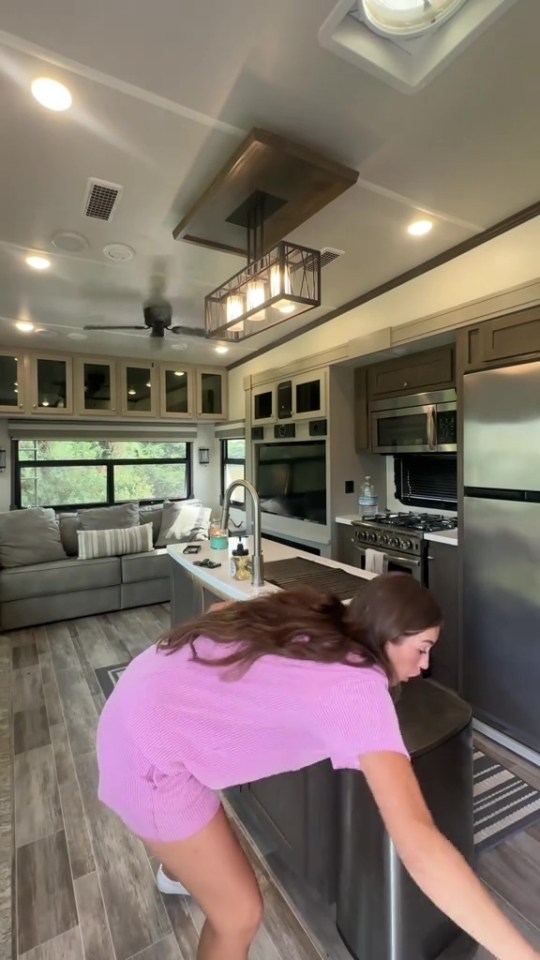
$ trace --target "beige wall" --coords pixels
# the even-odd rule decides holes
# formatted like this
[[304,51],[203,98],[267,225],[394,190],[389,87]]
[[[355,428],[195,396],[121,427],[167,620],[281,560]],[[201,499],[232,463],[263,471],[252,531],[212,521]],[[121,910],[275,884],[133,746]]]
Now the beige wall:
[[236,419],[244,416],[243,378],[247,375],[273,369],[291,363],[295,357],[306,357],[347,343],[351,340],[384,328],[400,326],[538,279],[540,275],[540,218],[536,218],[450,262],[324,324],[230,371],[229,377],[230,419]]

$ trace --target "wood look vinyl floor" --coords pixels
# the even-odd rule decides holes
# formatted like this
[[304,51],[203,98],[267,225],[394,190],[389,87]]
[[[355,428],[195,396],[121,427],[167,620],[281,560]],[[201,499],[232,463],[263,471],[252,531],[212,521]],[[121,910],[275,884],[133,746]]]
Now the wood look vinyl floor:
[[[160,605],[18,631],[0,636],[0,960],[195,960],[198,936],[204,917],[192,900],[161,896],[154,885],[154,866],[143,847],[96,798],[95,729],[104,700],[94,670],[128,660],[154,641],[168,623],[168,605]],[[266,921],[251,951],[252,960],[346,960],[349,955],[338,935],[328,910],[309,896],[268,850],[264,860],[245,831],[236,823],[244,846],[252,861],[266,901]],[[514,836],[482,856],[478,870],[502,908],[540,949],[540,826]],[[480,737],[478,746],[540,788],[540,770]],[[489,960],[489,955],[480,949],[476,960]]]

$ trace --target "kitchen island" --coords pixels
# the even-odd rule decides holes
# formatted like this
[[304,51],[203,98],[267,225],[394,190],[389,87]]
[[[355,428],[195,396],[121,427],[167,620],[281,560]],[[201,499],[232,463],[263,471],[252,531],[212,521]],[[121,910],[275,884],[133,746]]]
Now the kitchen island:
[[[171,617],[172,626],[202,614],[215,600],[230,600],[243,601],[280,589],[275,585],[266,581],[262,587],[254,587],[249,580],[237,581],[230,574],[230,543],[228,548],[217,550],[211,548],[209,541],[204,541],[198,554],[184,554],[185,544],[168,545],[168,552],[174,562],[172,566]],[[324,568],[339,569],[359,579],[359,586],[368,579],[372,579],[375,575],[336,561],[314,555],[295,547],[291,547],[262,538],[263,560],[268,564],[278,561],[299,558],[319,564]],[[218,562],[222,565],[214,569],[197,566],[194,561],[206,560]],[[252,541],[249,537],[248,550],[252,551]]]

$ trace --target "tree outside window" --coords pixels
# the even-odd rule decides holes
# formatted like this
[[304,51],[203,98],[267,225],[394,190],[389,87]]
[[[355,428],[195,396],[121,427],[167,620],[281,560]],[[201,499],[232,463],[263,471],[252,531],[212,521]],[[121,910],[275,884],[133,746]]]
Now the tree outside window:
[[127,501],[151,502],[167,499],[184,499],[191,495],[191,444],[183,442],[172,442],[104,440],[52,440],[30,439],[14,441],[15,487],[15,506],[20,507],[49,506],[59,508],[112,504]]
[[[221,440],[221,495],[223,499],[226,490],[233,481],[245,479],[245,455],[246,441],[242,438]],[[241,487],[234,491],[232,503],[243,507],[245,502],[245,492]]]

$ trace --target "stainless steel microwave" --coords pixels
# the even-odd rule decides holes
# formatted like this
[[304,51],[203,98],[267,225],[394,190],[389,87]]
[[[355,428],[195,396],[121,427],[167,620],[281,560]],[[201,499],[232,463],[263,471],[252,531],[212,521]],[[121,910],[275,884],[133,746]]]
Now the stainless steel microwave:
[[370,404],[371,428],[371,447],[374,452],[384,454],[407,453],[455,452],[457,448],[457,396],[454,388],[443,391],[426,393],[375,401]]

